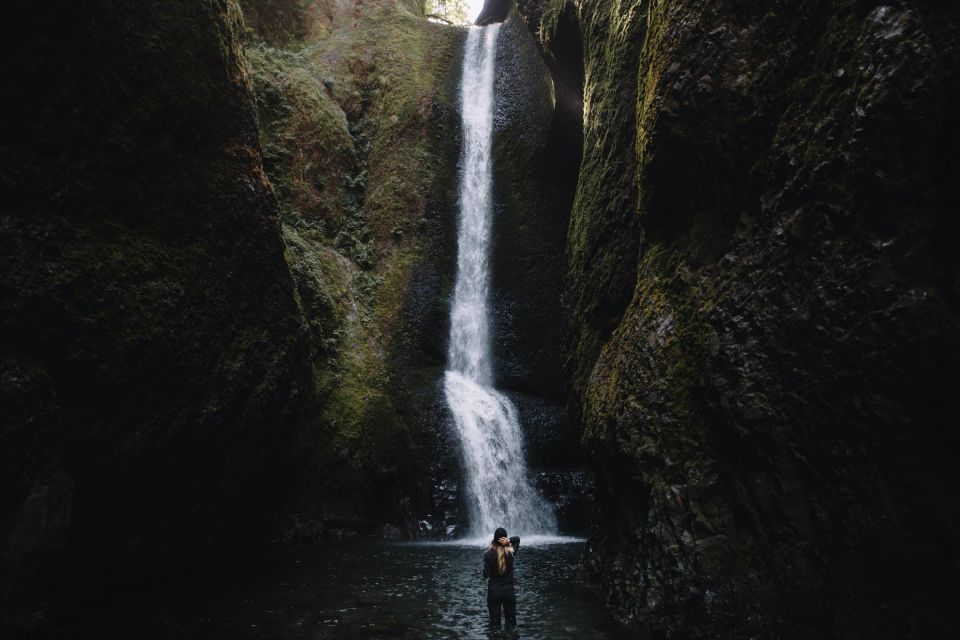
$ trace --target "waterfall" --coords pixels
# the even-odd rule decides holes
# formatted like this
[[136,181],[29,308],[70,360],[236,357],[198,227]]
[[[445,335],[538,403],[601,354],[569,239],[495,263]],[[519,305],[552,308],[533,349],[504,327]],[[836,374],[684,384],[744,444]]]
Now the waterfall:
[[445,395],[461,440],[471,518],[471,533],[477,536],[489,536],[495,527],[503,526],[511,533],[550,534],[555,532],[556,522],[551,508],[530,484],[523,451],[523,438],[515,408],[508,398],[493,388],[489,327],[489,264],[492,206],[492,133],[494,102],[494,62],[499,24],[470,28],[466,41],[461,84],[461,112],[463,135],[457,274],[452,305],[448,366],[444,381]]

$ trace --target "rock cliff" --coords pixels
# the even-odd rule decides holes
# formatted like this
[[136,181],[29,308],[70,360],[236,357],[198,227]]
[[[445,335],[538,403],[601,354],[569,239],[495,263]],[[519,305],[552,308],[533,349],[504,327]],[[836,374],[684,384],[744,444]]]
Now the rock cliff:
[[250,0],[242,3],[251,27],[246,43],[262,134],[265,168],[279,201],[287,257],[310,330],[314,397],[299,435],[304,476],[289,497],[281,537],[312,541],[327,535],[358,535],[388,521],[388,535],[433,536],[456,524],[457,511],[437,485],[456,474],[455,451],[447,441],[438,383],[446,361],[447,295],[452,282],[455,256],[456,157],[459,151],[458,81],[463,30],[428,22],[419,3]]
[[86,592],[94,592],[103,576],[156,570],[177,562],[181,551],[246,535],[252,514],[264,512],[266,498],[283,478],[293,423],[310,394],[308,330],[284,254],[277,202],[262,166],[254,97],[242,48],[242,17],[236,4],[216,0],[124,3],[106,0],[81,4],[14,2],[17,27],[1,45],[9,67],[1,92],[5,106],[0,158],[3,211],[0,226],[0,406],[0,508],[5,599],[50,598],[73,588],[69,576],[78,574]]
[[657,636],[929,637],[941,634],[954,618],[949,595],[957,579],[958,509],[950,488],[957,485],[956,395],[960,366],[956,187],[958,10],[951,4],[935,2],[607,2],[521,0],[518,5],[553,71],[558,94],[582,95],[583,156],[567,242],[565,299],[570,313],[569,360],[582,438],[596,465],[601,513],[586,560],[602,590],[627,619]]
[[429,23],[417,2],[142,2],[135,7],[105,0],[74,7],[15,3],[20,29],[2,44],[6,60],[17,60],[2,90],[5,103],[0,174],[3,196],[0,306],[0,520],[4,609],[27,617],[1,621],[18,629],[36,624],[35,610],[97,592],[100,584],[182,570],[197,554],[265,538],[309,542],[378,531],[389,536],[436,536],[457,519],[456,497],[447,478],[456,459],[446,443],[436,385],[445,360],[446,294],[452,275],[456,154],[459,148],[456,96],[462,30]]

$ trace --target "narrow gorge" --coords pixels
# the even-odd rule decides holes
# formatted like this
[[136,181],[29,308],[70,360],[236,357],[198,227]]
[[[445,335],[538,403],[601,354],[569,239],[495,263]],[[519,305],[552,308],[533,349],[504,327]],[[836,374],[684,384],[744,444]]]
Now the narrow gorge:
[[12,0],[0,130],[0,636],[7,638],[488,638],[485,586],[479,560],[496,526],[522,537],[515,565],[519,628],[506,638],[940,638],[957,628],[960,526],[956,389],[960,387],[960,230],[959,218],[960,5],[942,0],[768,2],[715,0],[155,0],[41,4]]

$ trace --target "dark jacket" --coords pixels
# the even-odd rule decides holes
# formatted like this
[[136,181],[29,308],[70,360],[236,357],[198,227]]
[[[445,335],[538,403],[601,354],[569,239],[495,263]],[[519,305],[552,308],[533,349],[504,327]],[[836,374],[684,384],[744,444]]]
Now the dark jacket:
[[515,553],[506,555],[506,568],[503,575],[499,574],[497,558],[497,551],[492,548],[488,549],[484,554],[483,559],[483,577],[488,579],[488,591],[505,592],[512,593],[514,588],[514,574],[513,567],[514,559],[519,549],[520,541],[519,537],[514,536],[510,538],[511,545]]

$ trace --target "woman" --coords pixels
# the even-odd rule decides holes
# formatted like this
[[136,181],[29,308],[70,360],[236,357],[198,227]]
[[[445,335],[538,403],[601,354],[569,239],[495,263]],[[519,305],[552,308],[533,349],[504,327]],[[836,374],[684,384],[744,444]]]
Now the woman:
[[490,548],[484,553],[483,560],[484,564],[483,575],[488,581],[487,602],[491,626],[499,628],[501,620],[501,606],[506,620],[506,629],[513,629],[516,625],[516,601],[513,578],[513,567],[514,557],[519,547],[520,538],[515,536],[508,539],[505,528],[496,528]]

